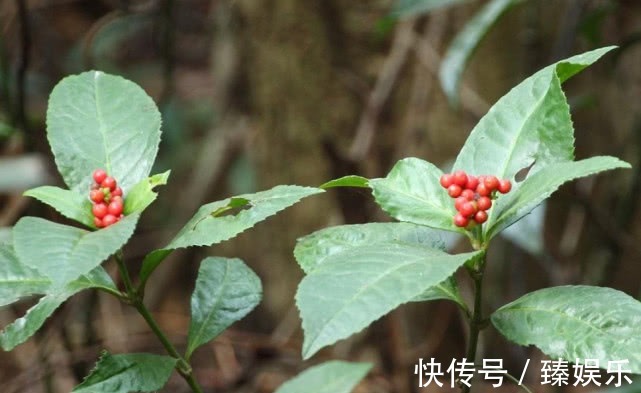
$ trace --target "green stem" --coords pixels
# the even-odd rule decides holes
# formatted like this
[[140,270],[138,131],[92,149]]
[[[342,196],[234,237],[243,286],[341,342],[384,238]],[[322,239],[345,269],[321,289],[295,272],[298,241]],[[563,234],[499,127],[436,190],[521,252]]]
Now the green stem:
[[150,328],[157,337],[169,355],[177,360],[176,369],[189,385],[194,393],[203,393],[202,389],[194,378],[192,368],[188,362],[180,355],[175,347],[161,329],[153,317],[151,313],[144,304],[141,296],[136,291],[132,282],[121,252],[116,253],[116,259],[118,266],[127,294],[129,302],[139,313],[147,323]]
[[[474,283],[474,307],[472,316],[469,320],[470,332],[466,357],[467,361],[475,362],[479,336],[480,332],[485,326],[482,314],[482,283],[485,264],[485,250],[483,254],[473,267],[468,270]],[[468,393],[471,388],[465,385],[461,387],[463,393]]]

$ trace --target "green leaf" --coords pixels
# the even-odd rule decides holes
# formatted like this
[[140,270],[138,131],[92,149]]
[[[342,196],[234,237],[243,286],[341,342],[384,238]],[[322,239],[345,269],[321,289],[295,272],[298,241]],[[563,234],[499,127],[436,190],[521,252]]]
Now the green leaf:
[[281,385],[274,393],[298,393],[302,392],[311,393],[347,393],[351,392],[370,370],[373,365],[366,363],[353,363],[341,361],[329,361],[310,368],[306,370],[299,375]]
[[160,115],[152,99],[137,85],[120,77],[106,74],[99,71],[91,71],[65,78],[55,87],[50,96],[47,114],[47,135],[60,173],[71,190],[83,193],[90,188],[92,171],[101,167],[117,179],[125,194],[137,183],[148,176],[156,156],[160,139]]
[[[305,197],[323,192],[323,190],[316,188],[296,186],[286,186],[280,185],[269,190],[251,194],[247,194],[203,205],[167,246],[162,249],[154,251],[145,257],[141,271],[141,282],[144,284],[153,271],[171,251],[175,249],[196,246],[210,246],[232,238],[252,227],[256,224],[294,204]],[[232,213],[223,215],[223,213]]]
[[492,215],[496,219],[488,224],[487,239],[489,239],[530,212],[538,205],[546,199],[564,183],[574,179],[591,175],[607,170],[618,168],[630,168],[629,164],[614,157],[604,156],[598,156],[583,160],[558,163],[549,165],[533,175],[526,178],[517,189],[497,199],[492,210]]
[[597,60],[615,47],[607,47],[575,56],[544,68],[521,83],[501,98],[479,122],[474,128],[460,152],[454,165],[454,169],[462,169],[472,175],[492,175],[513,180],[516,174],[523,169],[531,167],[529,175],[533,174],[550,163],[574,160],[574,142],[573,129],[568,106],[560,84]]
[[321,185],[320,188],[327,189],[337,187],[354,187],[367,188],[368,186],[369,179],[360,176],[354,175],[345,176],[340,178],[329,181]]
[[606,366],[608,361],[627,359],[632,373],[641,373],[641,303],[622,292],[610,288],[583,286],[562,286],[539,290],[526,295],[502,307],[491,316],[492,323],[508,339],[520,345],[535,345],[551,358],[562,358],[572,362],[576,359],[598,359],[602,366]]
[[83,382],[74,388],[72,392],[81,393],[118,393],[141,392],[152,392],[161,389],[167,382],[172,373],[177,361],[171,357],[143,353],[133,354],[112,355],[104,351],[93,371],[87,376]]
[[414,302],[419,302],[437,300],[451,300],[463,307],[464,309],[467,307],[460,293],[456,279],[452,275],[442,282],[429,288],[425,291],[413,299]]
[[297,305],[301,313],[305,335],[303,347],[303,358],[308,358],[325,346],[330,345],[359,331],[402,304],[411,301],[419,296],[429,288],[442,282],[456,271],[459,267],[480,253],[473,253],[450,255],[435,249],[408,243],[381,242],[347,249],[330,256],[306,276],[300,283],[296,297]]
[[546,210],[546,202],[544,201],[530,212],[510,226],[501,231],[501,235],[503,236],[521,248],[534,256],[543,256],[545,253],[544,239],[543,235]]
[[389,215],[398,220],[455,232],[464,233],[462,229],[454,226],[453,219],[455,212],[452,200],[439,182],[442,171],[429,162],[416,158],[406,158],[397,162],[385,179],[370,179],[369,184],[372,189],[375,200]]
[[470,0],[398,0],[391,14],[392,17],[401,18],[414,17],[426,14],[435,9],[452,6],[461,3],[467,2]]
[[92,270],[123,246],[133,233],[139,216],[137,213],[126,217],[119,222],[107,228],[92,232],[73,227],[55,223],[40,218],[28,217],[22,218],[15,226],[13,231],[14,245],[17,256],[22,263],[37,270],[52,280],[53,287],[60,287]]
[[371,245],[383,242],[388,243],[411,244],[433,248],[444,251],[444,243],[441,238],[442,232],[424,226],[407,223],[371,223],[365,224],[344,225],[326,228],[318,231],[299,239],[294,250],[294,255],[298,263],[306,274],[311,272],[326,261],[329,257],[355,247]]
[[46,292],[51,283],[49,279],[43,276],[36,271],[20,263],[11,246],[0,244],[0,307],[14,302],[23,297],[35,294],[42,294]]
[[262,295],[262,286],[259,278],[242,260],[217,257],[208,257],[201,262],[194,292],[191,299],[191,319],[188,338],[188,343],[185,356],[188,360],[196,348],[214,339],[233,323],[241,319],[254,309],[261,299]]
[[26,191],[23,195],[32,197],[52,207],[64,216],[90,227],[95,228],[94,223],[93,216],[91,212],[92,205],[88,198],[88,193],[84,196],[74,191],[67,190],[52,186],[43,186]]
[[77,279],[67,284],[64,288],[53,291],[50,288],[47,295],[41,298],[37,304],[29,309],[25,315],[6,327],[0,334],[0,346],[6,351],[10,351],[18,345],[24,342],[30,337],[42,326],[45,321],[56,309],[70,297],[79,292],[85,289],[92,288],[107,288],[113,291],[117,290],[111,279],[102,267],[98,267],[88,274]]
[[149,177],[142,180],[137,184],[125,195],[124,210],[124,214],[128,215],[134,212],[142,213],[157,197],[157,193],[153,191],[155,187],[166,184],[171,171],[166,171],[166,172]]
[[463,72],[470,57],[480,42],[490,29],[497,21],[509,8],[522,0],[491,0],[474,16],[456,36],[450,45],[445,55],[440,67],[439,74],[441,85],[446,95],[452,104],[456,105],[458,102],[458,89]]

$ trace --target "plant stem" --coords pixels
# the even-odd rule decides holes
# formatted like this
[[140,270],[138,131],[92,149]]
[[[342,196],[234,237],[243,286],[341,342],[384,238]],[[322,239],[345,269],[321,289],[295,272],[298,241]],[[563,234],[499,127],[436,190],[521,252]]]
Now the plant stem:
[[194,393],[203,393],[202,389],[194,378],[192,368],[188,362],[180,355],[175,347],[161,329],[153,317],[151,313],[144,304],[141,296],[136,291],[132,282],[121,252],[116,253],[116,259],[121,276],[127,293],[127,297],[130,303],[139,313],[145,320],[150,328],[157,337],[169,355],[178,360],[175,367],[178,372],[189,385]]
[[[482,314],[482,283],[484,270],[486,259],[485,250],[474,266],[468,269],[469,272],[474,283],[474,307],[471,319],[469,319],[470,333],[466,357],[467,361],[475,362],[479,336],[481,330],[485,327]],[[471,390],[466,384],[462,388],[462,393],[467,393]]]

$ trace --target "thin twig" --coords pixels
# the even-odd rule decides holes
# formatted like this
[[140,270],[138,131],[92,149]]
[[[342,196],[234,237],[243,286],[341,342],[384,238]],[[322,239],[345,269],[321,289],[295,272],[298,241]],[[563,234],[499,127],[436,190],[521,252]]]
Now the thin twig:
[[361,161],[367,154],[373,141],[376,132],[378,119],[381,111],[385,103],[389,97],[395,85],[401,70],[407,59],[411,49],[415,35],[413,31],[417,20],[413,19],[400,24],[393,41],[390,52],[381,70],[374,88],[369,96],[366,106],[361,116],[355,137],[350,148],[349,157],[355,161]]

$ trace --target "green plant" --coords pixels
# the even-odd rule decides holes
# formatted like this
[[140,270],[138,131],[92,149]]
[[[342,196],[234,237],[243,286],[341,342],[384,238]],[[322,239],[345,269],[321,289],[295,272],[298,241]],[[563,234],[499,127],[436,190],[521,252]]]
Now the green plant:
[[[266,191],[243,195],[203,205],[166,246],[150,253],[141,261],[138,279],[134,280],[122,249],[134,232],[140,215],[156,198],[155,188],[167,183],[169,172],[149,176],[155,159],[160,139],[160,116],[155,104],[140,87],[124,79],[99,72],[88,72],[63,79],[52,92],[47,113],[47,135],[59,171],[69,189],[47,186],[36,188],[24,193],[51,206],[64,216],[79,223],[83,228],[61,224],[34,217],[24,217],[12,228],[10,241],[0,244],[0,306],[8,305],[26,296],[43,295],[25,315],[6,327],[0,334],[0,345],[6,352],[29,339],[53,312],[70,297],[84,289],[96,289],[112,295],[136,309],[165,348],[168,356],[145,354],[103,354],[93,370],[73,392],[151,392],[162,388],[175,369],[196,393],[202,391],[192,372],[190,357],[200,346],[212,340],[233,323],[248,314],[260,301],[262,294],[261,282],[254,272],[239,259],[208,257],[201,262],[191,302],[191,319],[185,352],[181,353],[166,336],[144,303],[145,287],[155,269],[175,249],[196,246],[209,246],[229,239],[306,197],[324,191],[317,188],[294,186],[278,186]],[[112,258],[118,267],[123,288],[119,288],[100,264]]]
[[[491,324],[508,339],[520,345],[535,345],[552,358],[562,358],[573,362],[597,358],[603,366],[609,360],[627,359],[632,373],[641,373],[641,303],[615,289],[587,286],[563,286],[538,290],[501,307],[489,316],[483,314],[483,280],[488,246],[497,235],[527,215],[563,184],[574,179],[617,168],[629,168],[628,164],[614,157],[602,156],[575,161],[573,128],[569,108],[561,84],[614,48],[608,47],[575,56],[544,68],[515,87],[496,103],[472,131],[456,160],[453,174],[444,174],[435,165],[417,158],[399,160],[385,178],[369,179],[351,176],[327,182],[322,188],[345,186],[369,187],[378,205],[399,222],[341,226],[324,229],[300,239],[295,249],[295,256],[305,275],[298,288],[296,298],[304,329],[303,357],[307,359],[323,348],[360,331],[403,303],[447,299],[459,305],[469,325],[469,336],[465,360],[476,363],[479,332]],[[493,176],[470,181],[475,187],[474,199],[489,195],[497,188],[500,192],[494,201],[484,201],[487,215],[474,225],[467,226],[472,210],[465,210],[466,215],[452,219],[466,201],[452,203],[451,197],[459,197],[465,174]],[[441,239],[442,231],[455,232],[468,237],[474,251],[452,255],[445,252]],[[474,303],[469,306],[459,293],[459,285],[453,274],[463,267],[473,283]],[[460,382],[461,389],[467,393],[471,387]]]

